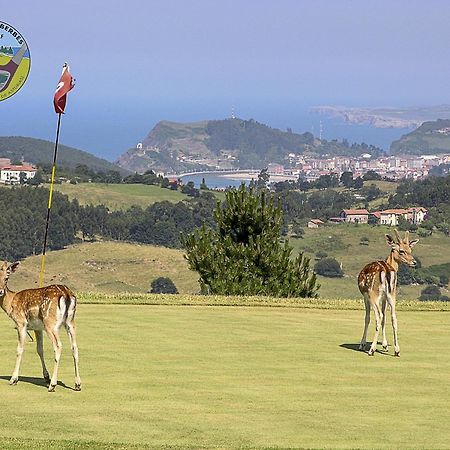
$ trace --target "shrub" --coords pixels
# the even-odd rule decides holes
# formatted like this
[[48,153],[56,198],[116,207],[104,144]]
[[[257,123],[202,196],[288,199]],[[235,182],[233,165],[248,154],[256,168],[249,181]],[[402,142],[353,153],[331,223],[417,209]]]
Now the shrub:
[[369,238],[364,236],[365,237],[361,237],[360,241],[360,245],[367,245],[365,246],[369,245]]
[[427,285],[421,292],[421,294],[419,298],[420,301],[425,301],[440,300],[441,298],[441,292],[439,287],[434,285]]
[[309,267],[309,259],[300,254],[294,259],[291,258],[292,250],[287,239],[281,245],[280,234],[282,222],[281,208],[274,205],[273,197],[269,197],[265,190],[246,189],[244,184],[238,189],[231,189],[226,194],[226,204],[222,207],[219,203],[214,214],[217,229],[208,229],[204,226],[198,231],[186,236],[182,236],[182,243],[187,253],[186,258],[191,269],[199,273],[202,294],[233,295],[267,295],[283,297],[316,297],[318,288],[316,277]]
[[317,251],[315,255],[317,260],[319,260],[327,257],[328,255],[329,254],[323,251]]
[[332,258],[323,258],[318,261],[315,265],[315,270],[317,274],[327,277],[335,278],[338,277],[343,277],[343,272],[340,265],[336,259]]
[[447,286],[448,285],[450,281],[450,277],[447,275],[440,275],[439,280],[439,284],[443,287]]
[[175,285],[171,279],[167,277],[159,277],[152,281],[151,286],[150,293],[161,294],[178,294],[178,291]]

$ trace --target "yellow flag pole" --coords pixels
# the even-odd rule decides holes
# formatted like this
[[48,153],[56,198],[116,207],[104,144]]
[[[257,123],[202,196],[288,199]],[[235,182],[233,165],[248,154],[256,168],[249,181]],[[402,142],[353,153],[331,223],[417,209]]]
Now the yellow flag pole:
[[45,259],[47,242],[49,225],[50,218],[50,214],[52,203],[52,199],[53,189],[56,167],[57,151],[58,147],[59,137],[61,118],[61,113],[59,113],[58,116],[57,130],[55,144],[53,162],[50,188],[49,193],[47,213],[44,240],[42,256],[41,264],[41,268],[39,280],[39,287],[43,287],[43,279],[45,267]]

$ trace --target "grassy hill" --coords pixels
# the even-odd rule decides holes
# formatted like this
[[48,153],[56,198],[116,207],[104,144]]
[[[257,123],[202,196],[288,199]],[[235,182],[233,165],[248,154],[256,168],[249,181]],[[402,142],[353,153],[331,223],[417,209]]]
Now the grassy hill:
[[[9,136],[0,136],[0,157],[4,157],[9,158],[13,161],[23,159],[34,164],[52,164],[53,160],[54,143],[49,141],[29,137]],[[58,165],[62,167],[74,168],[78,165],[83,164],[95,171],[101,171],[118,170],[125,174],[130,172],[104,159],[95,156],[87,152],[60,144],[58,148]]]
[[390,149],[391,154],[411,154],[418,155],[429,154],[450,153],[450,132],[440,132],[450,127],[450,119],[439,119],[435,121],[424,122],[420,127],[410,133],[403,135],[400,139],[393,142]]
[[[54,394],[48,394],[41,378],[41,369],[34,343],[26,342],[19,383],[15,386],[7,385],[15,360],[16,334],[5,314],[0,315],[0,391],[3,420],[0,426],[1,449],[95,449],[112,450],[127,449],[272,448],[357,448],[362,449],[425,448],[429,449],[448,448],[450,437],[449,383],[450,353],[442,350],[449,346],[448,312],[398,312],[401,358],[394,358],[392,350],[371,358],[356,349],[363,327],[363,311],[291,308],[88,305],[80,303],[77,309],[77,326],[83,391],[73,392],[73,364],[67,339],[64,334],[58,386]],[[45,342],[47,365],[53,366],[47,338]]]
[[[144,293],[149,289],[151,281],[160,276],[170,277],[176,285],[180,293],[195,293],[199,291],[196,274],[190,271],[181,251],[147,245],[105,241],[106,242],[85,243],[71,246],[64,250],[48,252],[46,258],[45,283],[65,283],[77,292],[86,291],[113,293],[121,292]],[[32,256],[24,260],[19,271],[11,277],[11,288],[18,290],[37,286],[39,276],[41,260],[41,256]]]
[[[78,292],[83,291],[110,293],[145,293],[149,288],[151,281],[160,276],[168,276],[174,281],[180,293],[185,294],[197,293],[199,289],[197,274],[189,270],[182,251],[131,243],[105,241],[101,242],[77,244],[64,250],[49,252],[46,261],[46,283],[59,282],[67,284]],[[386,228],[342,224],[334,227],[327,227],[314,230],[306,229],[304,239],[290,239],[295,251],[303,251],[311,257],[313,266],[316,252],[325,251],[343,264],[344,278],[330,278],[318,277],[322,287],[319,292],[321,298],[350,299],[361,299],[356,280],[357,275],[365,264],[376,259],[385,259],[390,251],[384,240],[384,233],[393,231]],[[423,267],[431,267],[431,271],[439,273],[447,267],[450,251],[450,239],[445,237],[440,233],[436,233],[431,236],[421,239],[414,252],[421,260]],[[40,268],[40,256],[25,258],[19,272],[11,277],[11,286],[17,289],[36,286]],[[400,286],[398,294],[399,300],[417,299],[423,286]],[[361,237],[369,237],[369,246],[359,245]]]
[[102,204],[106,206],[111,210],[115,210],[126,209],[133,205],[145,207],[156,202],[167,201],[175,203],[190,198],[180,192],[152,185],[89,183],[81,183],[74,185],[68,183],[55,185],[54,189],[68,196],[70,200],[77,199],[81,205],[89,204],[98,205]]

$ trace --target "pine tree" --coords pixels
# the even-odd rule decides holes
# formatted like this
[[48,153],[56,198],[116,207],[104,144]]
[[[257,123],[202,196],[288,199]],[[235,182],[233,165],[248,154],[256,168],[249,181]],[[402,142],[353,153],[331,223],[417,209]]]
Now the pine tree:
[[238,189],[227,191],[225,208],[218,204],[213,217],[217,225],[216,229],[208,229],[204,226],[198,231],[186,236],[182,236],[182,243],[187,252],[186,258],[191,269],[199,273],[202,293],[229,295],[266,295],[282,297],[316,297],[318,288],[316,277],[309,267],[309,259],[300,254],[295,259],[291,259],[292,249],[287,241],[282,245],[280,241],[280,231],[282,223],[282,215],[280,206],[275,206],[273,198],[263,190],[248,189],[243,185]]

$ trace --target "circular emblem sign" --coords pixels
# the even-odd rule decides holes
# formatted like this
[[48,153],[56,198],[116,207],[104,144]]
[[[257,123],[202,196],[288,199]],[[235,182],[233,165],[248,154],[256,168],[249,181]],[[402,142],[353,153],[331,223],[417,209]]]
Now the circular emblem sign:
[[29,49],[22,35],[12,26],[4,22],[0,21],[0,101],[7,99],[19,91],[26,81],[30,68],[31,61]]

